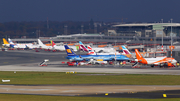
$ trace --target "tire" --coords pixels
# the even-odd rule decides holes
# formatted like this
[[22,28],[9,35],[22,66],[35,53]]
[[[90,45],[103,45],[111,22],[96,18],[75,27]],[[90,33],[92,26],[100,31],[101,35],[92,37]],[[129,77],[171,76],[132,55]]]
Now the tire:
[[151,65],[152,68],[154,68],[154,65]]
[[160,64],[160,67],[163,67],[164,65],[165,64]]

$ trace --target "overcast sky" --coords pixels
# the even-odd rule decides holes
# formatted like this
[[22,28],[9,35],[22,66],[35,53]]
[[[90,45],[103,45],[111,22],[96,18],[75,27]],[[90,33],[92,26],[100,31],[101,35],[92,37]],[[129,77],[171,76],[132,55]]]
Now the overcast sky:
[[0,0],[0,22],[19,21],[46,21],[47,17],[52,21],[88,21],[92,18],[96,21],[117,21],[121,22],[121,18],[128,18],[123,20],[126,22],[160,22],[162,18],[164,22],[168,22],[172,17],[174,23],[175,22],[180,22],[180,0]]

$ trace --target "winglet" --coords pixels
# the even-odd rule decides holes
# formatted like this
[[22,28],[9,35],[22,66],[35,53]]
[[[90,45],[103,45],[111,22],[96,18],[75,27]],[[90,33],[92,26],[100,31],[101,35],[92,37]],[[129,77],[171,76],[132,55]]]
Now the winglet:
[[3,38],[3,43],[5,44],[9,44],[5,38]]
[[70,56],[77,55],[66,45],[64,45],[66,51],[68,56]]

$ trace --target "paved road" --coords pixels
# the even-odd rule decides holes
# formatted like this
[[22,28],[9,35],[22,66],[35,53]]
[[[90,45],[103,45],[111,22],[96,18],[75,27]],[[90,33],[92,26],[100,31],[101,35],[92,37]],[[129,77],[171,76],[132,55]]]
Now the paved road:
[[132,98],[163,98],[163,94],[167,94],[165,95],[169,98],[180,98],[180,86],[171,86],[147,85],[53,85],[31,85],[33,86],[27,85],[0,85],[0,93],[3,94],[24,94],[43,95],[50,95],[69,96],[82,96],[101,97],[116,97],[121,98],[125,97]]

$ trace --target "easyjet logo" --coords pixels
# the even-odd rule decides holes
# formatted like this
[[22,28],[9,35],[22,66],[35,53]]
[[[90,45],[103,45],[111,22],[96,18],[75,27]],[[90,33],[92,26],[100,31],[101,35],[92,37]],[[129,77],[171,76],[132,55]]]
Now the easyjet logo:
[[70,49],[66,49],[67,53],[72,53]]
[[137,51],[139,50],[135,50],[139,57],[141,58],[141,56],[139,52]]

